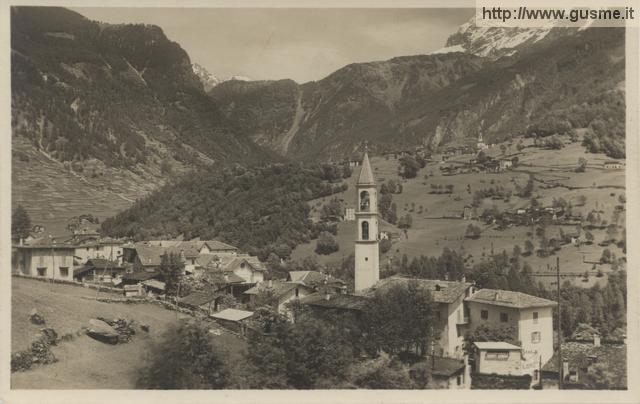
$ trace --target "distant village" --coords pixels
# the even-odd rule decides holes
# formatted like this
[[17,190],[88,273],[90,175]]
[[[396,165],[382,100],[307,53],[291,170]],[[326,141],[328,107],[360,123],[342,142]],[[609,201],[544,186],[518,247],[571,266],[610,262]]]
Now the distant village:
[[[269,303],[275,312],[295,323],[296,316],[292,303],[300,304],[317,314],[327,311],[360,316],[371,296],[399,284],[414,283],[429,291],[437,307],[437,321],[443,326],[441,335],[428,350],[427,357],[432,376],[429,388],[467,389],[473,388],[558,388],[558,376],[561,372],[565,386],[578,386],[591,380],[590,367],[598,364],[616,367],[615,361],[626,354],[623,341],[604,341],[594,333],[579,340],[562,342],[562,361],[558,360],[553,316],[555,301],[509,290],[479,289],[466,279],[430,280],[398,275],[380,279],[379,242],[389,234],[379,228],[376,185],[368,157],[365,152],[357,184],[357,207],[346,210],[345,219],[355,221],[357,236],[355,243],[355,289],[350,291],[345,281],[319,271],[291,271],[284,279],[271,279],[264,264],[255,257],[244,253],[236,247],[217,240],[184,239],[132,241],[103,237],[97,231],[85,228],[88,222],[81,219],[71,234],[63,236],[38,235],[14,241],[13,274],[17,276],[67,283],[118,293],[127,299],[151,299],[169,301],[175,308],[207,316],[242,337],[256,331],[253,309],[266,291],[274,298]],[[161,268],[167,256],[180,257],[182,279],[195,285],[192,292],[171,297],[166,294],[167,282]],[[472,349],[465,349],[465,335],[478,327],[515,326],[518,344],[495,340],[472,342]],[[544,208],[527,208],[508,214],[506,220],[513,223],[529,224],[543,215],[549,215],[555,220],[572,220],[560,210]],[[483,163],[470,161],[471,169],[509,170],[515,161],[486,159]],[[462,147],[445,151],[445,156],[468,151]],[[467,219],[473,216],[471,207],[465,207],[462,218]],[[481,150],[487,147],[480,138],[476,147]],[[574,235],[569,234],[565,241],[575,243]],[[430,158],[423,149],[412,153],[424,153],[423,158]],[[394,152],[392,157],[399,158],[404,152]]]

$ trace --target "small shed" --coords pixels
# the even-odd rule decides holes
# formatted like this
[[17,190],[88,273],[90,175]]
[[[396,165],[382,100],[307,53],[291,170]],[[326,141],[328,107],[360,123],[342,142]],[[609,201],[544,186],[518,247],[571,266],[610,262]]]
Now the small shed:
[[220,325],[226,328],[239,333],[244,336],[247,331],[247,320],[251,318],[254,313],[250,311],[246,311],[237,309],[228,308],[217,313],[211,315]]
[[475,349],[475,371],[478,373],[487,374],[510,375],[521,375],[525,373],[522,367],[522,347],[501,341],[490,341],[488,342],[476,342],[473,344]]

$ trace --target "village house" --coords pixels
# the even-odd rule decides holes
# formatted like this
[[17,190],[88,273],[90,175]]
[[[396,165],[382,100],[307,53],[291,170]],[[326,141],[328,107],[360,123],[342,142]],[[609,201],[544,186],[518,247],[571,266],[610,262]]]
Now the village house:
[[258,302],[259,294],[269,294],[276,300],[272,303],[277,313],[286,316],[289,320],[293,321],[293,314],[288,306],[288,303],[313,293],[313,289],[303,284],[294,282],[286,282],[278,280],[271,280],[262,282],[244,292],[244,294],[249,300],[249,304],[254,305]]
[[345,213],[344,220],[347,221],[354,221],[355,219],[355,209],[353,208],[347,208],[345,209]]
[[625,166],[624,165],[622,162],[613,160],[608,160],[603,163],[603,168],[606,169],[610,170],[615,169],[621,169]]
[[519,292],[489,289],[481,289],[464,299],[468,307],[469,325],[469,330],[472,331],[480,325],[499,326],[515,326],[516,333],[515,337],[519,344],[523,359],[522,368],[524,373],[532,374],[539,367],[540,361],[545,364],[553,354],[553,330],[552,309],[556,306],[556,302]]
[[48,279],[73,281],[73,270],[75,246],[64,243],[59,243],[47,238],[34,240],[34,244],[26,245],[25,244],[14,246],[15,250],[14,265],[13,272],[22,275]]
[[287,278],[287,282],[298,283],[309,287],[315,290],[323,289],[324,290],[332,290],[338,293],[346,292],[346,283],[340,279],[334,277],[328,274],[324,274],[318,271],[290,271]]
[[84,281],[119,284],[120,283],[125,272],[125,267],[118,262],[102,258],[91,258],[82,266],[74,268],[73,277],[75,280]]
[[459,359],[463,357],[464,333],[469,322],[469,317],[463,304],[465,298],[472,295],[473,291],[472,283],[450,281],[432,280],[412,278],[399,275],[395,275],[379,281],[372,287],[364,292],[363,296],[372,297],[379,290],[385,290],[399,284],[417,283],[420,287],[429,291],[434,302],[438,304],[437,319],[442,325],[443,329],[439,339],[436,354],[440,356],[451,357]]
[[513,164],[513,163],[512,159],[500,159],[499,162],[499,166],[501,171],[504,171],[512,168]]
[[[566,341],[562,343],[562,356],[563,388],[570,389],[609,389],[614,390],[627,388],[627,345],[622,341],[602,342],[598,335],[590,341]],[[558,365],[558,352],[556,351],[553,356],[542,368],[542,379],[544,388],[557,387],[557,382],[559,378]],[[609,379],[610,384],[604,385],[597,375],[597,368],[601,368],[612,375]]]

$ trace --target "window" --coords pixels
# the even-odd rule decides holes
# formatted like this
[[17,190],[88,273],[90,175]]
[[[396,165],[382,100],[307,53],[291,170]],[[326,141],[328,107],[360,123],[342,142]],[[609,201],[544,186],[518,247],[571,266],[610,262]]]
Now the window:
[[295,290],[295,297],[299,297],[299,290],[297,287]]
[[362,228],[362,240],[369,240],[369,224],[367,221],[363,221],[361,226]]
[[488,351],[490,352],[486,352],[485,357],[486,360],[508,360],[509,356],[509,351]]
[[38,267],[37,270],[37,275],[41,277],[42,277],[46,276],[47,268],[45,267]]
[[60,272],[60,276],[63,277],[68,277],[69,275],[69,268],[67,267],[61,267],[59,268]]
[[486,320],[488,320],[488,311],[486,310],[481,310],[481,319]]
[[531,342],[534,343],[539,343],[541,340],[541,336],[540,332],[536,331],[531,333]]
[[501,312],[500,315],[500,321],[503,322],[508,322],[508,313]]
[[440,311],[438,311],[440,310],[436,311],[436,315],[438,320],[442,320],[441,319],[442,316]]
[[538,312],[533,312],[533,322],[534,324],[538,324]]
[[360,211],[369,211],[370,201],[369,195],[368,191],[362,191],[360,194]]

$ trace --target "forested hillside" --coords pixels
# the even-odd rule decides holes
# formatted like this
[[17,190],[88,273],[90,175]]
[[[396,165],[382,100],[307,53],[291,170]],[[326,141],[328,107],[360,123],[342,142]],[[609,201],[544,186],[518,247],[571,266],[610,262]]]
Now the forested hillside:
[[257,255],[264,260],[273,252],[281,258],[287,258],[296,245],[317,237],[321,231],[328,230],[322,224],[314,225],[308,217],[310,208],[306,201],[345,190],[346,184],[342,184],[342,178],[351,172],[340,169],[328,169],[322,166],[297,164],[274,164],[262,168],[248,169],[237,166],[229,168],[218,164],[208,170],[190,174],[175,182],[166,185],[146,198],[137,202],[129,209],[102,223],[102,230],[110,236],[131,237],[137,240],[175,237],[183,234],[186,240],[195,237],[206,239],[217,238]]
[[269,158],[269,154],[264,152],[239,131],[221,114],[213,101],[205,95],[202,85],[193,72],[189,55],[176,43],[170,41],[159,27],[146,25],[111,25],[91,21],[76,13],[62,8],[13,7],[11,15],[12,99],[12,126],[14,135],[28,138],[37,149],[44,151],[57,160],[70,162],[78,172],[86,159],[96,158],[109,167],[131,168],[139,165],[152,171],[163,163],[183,167],[209,163],[213,160],[249,161]]

